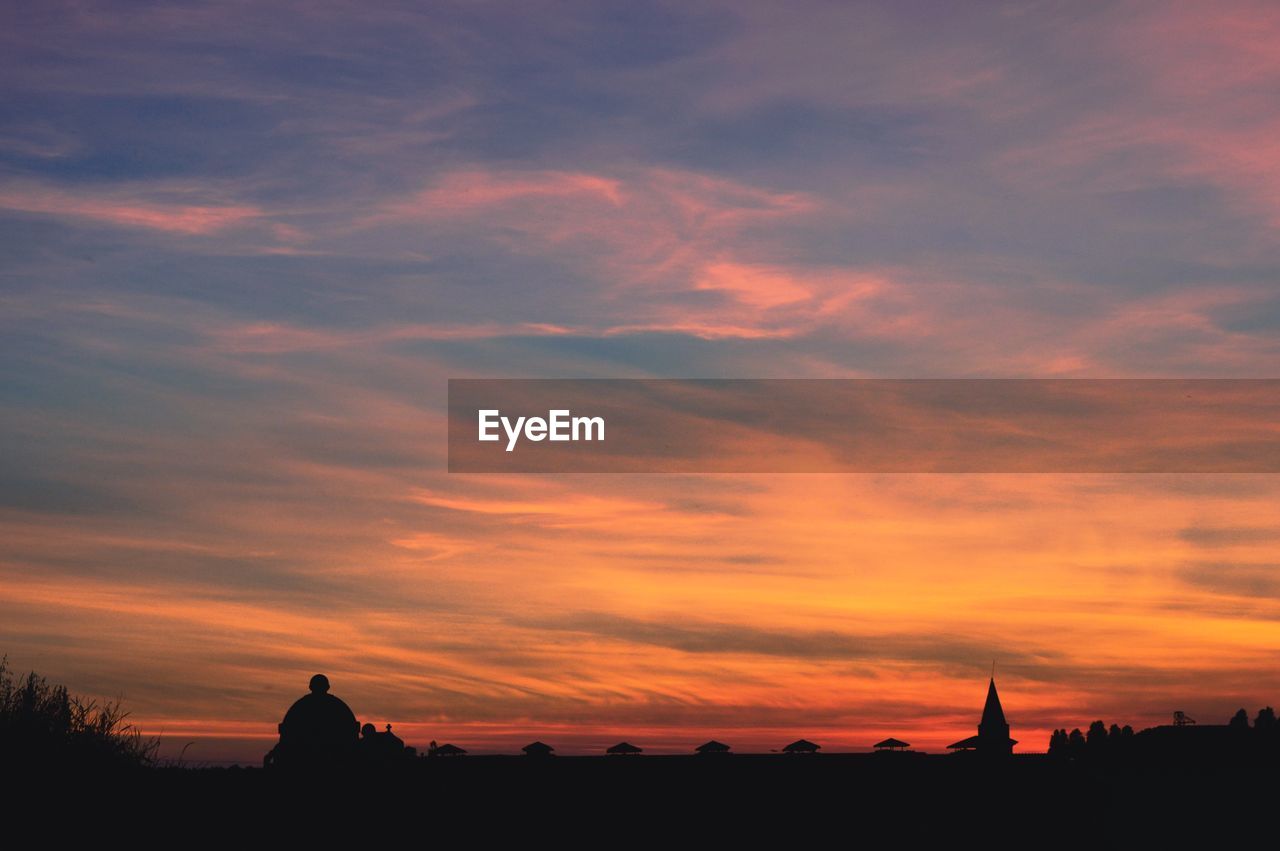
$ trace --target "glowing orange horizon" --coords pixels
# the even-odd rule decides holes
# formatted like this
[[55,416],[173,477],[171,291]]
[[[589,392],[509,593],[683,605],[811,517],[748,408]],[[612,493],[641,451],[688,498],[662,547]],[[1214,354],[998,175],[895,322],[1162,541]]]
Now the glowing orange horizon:
[[757,752],[806,736],[830,750],[859,750],[890,734],[932,752],[973,732],[992,659],[1019,752],[1043,751],[1053,728],[1084,726],[1096,718],[1142,728],[1182,708],[1209,718],[1273,702],[1280,675],[1268,674],[1280,636],[1274,600],[1250,594],[1251,575],[1214,560],[1246,565],[1265,552],[1279,485],[1260,476],[832,476],[574,477],[450,477],[436,488],[401,491],[398,521],[288,517],[253,506],[207,505],[218,525],[184,541],[86,523],[51,537],[34,525],[5,526],[11,544],[43,555],[121,564],[155,550],[199,557],[245,551],[242,541],[256,540],[264,565],[276,567],[278,550],[307,577],[280,590],[228,595],[211,573],[160,586],[10,570],[3,607],[10,636],[56,627],[75,654],[43,665],[38,645],[10,660],[109,697],[122,695],[140,727],[169,741],[197,737],[211,756],[253,760],[234,740],[267,737],[312,672],[325,671],[362,720],[395,724],[415,744],[447,740],[476,751],[511,751],[521,740],[558,738],[564,753],[589,752],[624,738],[660,752],[681,752],[711,737]]

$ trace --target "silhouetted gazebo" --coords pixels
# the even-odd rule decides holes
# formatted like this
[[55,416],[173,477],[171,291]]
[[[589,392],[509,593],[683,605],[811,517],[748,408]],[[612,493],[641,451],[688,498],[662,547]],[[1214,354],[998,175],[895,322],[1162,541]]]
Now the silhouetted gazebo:
[[787,745],[783,749],[783,753],[794,754],[815,754],[821,746],[804,739],[800,739]]
[[435,748],[432,755],[445,757],[452,756],[461,756],[467,754],[466,750],[452,744],[446,743]]
[[544,757],[551,756],[555,748],[540,741],[536,741],[523,747],[522,750],[526,755],[536,757]]
[[903,751],[910,748],[910,744],[901,740],[890,737],[872,746],[879,752],[886,752]]
[[642,748],[633,745],[624,741],[608,748],[605,753],[612,755],[632,755],[642,753]]
[[694,749],[699,755],[705,755],[726,754],[730,753],[730,746],[712,739]]

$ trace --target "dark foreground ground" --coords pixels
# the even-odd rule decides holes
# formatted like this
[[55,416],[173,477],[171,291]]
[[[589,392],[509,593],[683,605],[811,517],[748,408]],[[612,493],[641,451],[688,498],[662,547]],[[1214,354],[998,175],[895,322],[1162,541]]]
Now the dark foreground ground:
[[1269,760],[1230,762],[1172,760],[1093,766],[1028,754],[993,763],[954,755],[870,754],[772,755],[572,757],[465,757],[415,760],[400,769],[304,775],[256,769],[158,769],[111,776],[32,777],[8,795],[12,816],[54,804],[63,827],[95,825],[114,831],[146,830],[150,836],[182,837],[223,835],[264,840],[283,833],[291,845],[323,838],[372,844],[393,836],[416,845],[450,841],[620,844],[641,840],[727,846],[785,840],[789,846],[872,844],[876,847],[924,847],[948,838],[998,847],[1223,847],[1236,829],[1263,830],[1250,845],[1271,846],[1280,805],[1280,766]]

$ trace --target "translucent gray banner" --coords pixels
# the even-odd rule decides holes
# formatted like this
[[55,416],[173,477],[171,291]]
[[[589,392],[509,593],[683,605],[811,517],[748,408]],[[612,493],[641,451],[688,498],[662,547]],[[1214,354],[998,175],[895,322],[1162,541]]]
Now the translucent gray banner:
[[450,379],[449,384],[449,471],[461,473],[562,473],[575,472],[688,473],[938,472],[1253,473],[1280,471],[1280,379],[549,379]]

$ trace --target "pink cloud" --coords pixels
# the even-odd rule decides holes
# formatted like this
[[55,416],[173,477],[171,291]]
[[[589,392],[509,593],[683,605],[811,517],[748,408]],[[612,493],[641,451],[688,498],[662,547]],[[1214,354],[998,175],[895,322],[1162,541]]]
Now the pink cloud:
[[[1122,9],[1092,24],[1088,32],[1098,40],[1114,67],[1109,76],[1123,96],[1095,101],[1078,112],[1043,116],[1043,134],[1014,145],[996,159],[997,166],[1013,178],[1036,185],[1110,191],[1165,185],[1172,180],[1204,182],[1225,190],[1229,201],[1263,218],[1271,227],[1280,226],[1280,120],[1274,111],[1274,94],[1280,82],[1280,10],[1274,4],[1237,3],[1225,5],[1170,4]],[[1107,157],[1118,157],[1119,165],[1107,165]]]
[[[644,332],[684,333],[708,339],[793,337],[825,322],[878,332],[871,301],[900,299],[886,274],[838,269],[816,269],[784,262],[759,262],[749,256],[762,250],[761,230],[780,224],[801,225],[806,217],[820,213],[824,206],[810,194],[770,190],[694,172],[652,168],[607,175],[562,172],[471,169],[446,175],[406,199],[389,202],[361,225],[365,228],[419,226],[435,228],[484,226],[516,250],[563,257],[601,284],[584,298],[591,318],[568,322],[540,333],[572,333],[592,336]],[[901,311],[888,325],[900,329]]]
[[531,200],[544,202],[548,199],[564,198],[618,205],[622,202],[620,185],[618,181],[590,174],[553,171],[490,171],[473,169],[448,173],[428,187],[403,200],[392,202],[375,218],[383,219],[430,217],[461,213]]
[[244,204],[186,203],[179,201],[150,201],[134,197],[127,192],[108,192],[97,194],[78,193],[37,186],[18,186],[0,190],[0,208],[21,212],[76,219],[86,219],[119,227],[134,228],[192,235],[206,235],[261,219],[265,214],[261,208]]
[[796,279],[782,271],[723,262],[713,262],[704,268],[701,276],[695,283],[695,289],[723,292],[745,305],[763,310],[810,300],[813,296],[813,291]]
[[871,336],[890,336],[907,332],[920,333],[934,324],[905,289],[886,275],[841,271],[793,271],[777,266],[743,264],[722,260],[690,273],[698,276],[690,282],[691,290],[716,297],[706,307],[652,300],[641,318],[607,312],[594,320],[575,323],[389,323],[351,330],[317,329],[284,322],[218,322],[199,330],[213,350],[226,353],[277,354],[380,346],[400,341],[489,339],[516,336],[544,337],[553,336],[610,337],[640,333],[678,333],[705,339],[772,339],[792,337],[831,324]]
[[486,339],[513,336],[558,336],[575,332],[571,328],[543,323],[392,323],[352,330],[319,329],[284,322],[240,322],[233,320],[214,324],[201,330],[212,350],[227,353],[281,354],[290,352],[331,350],[375,346],[401,341]]

